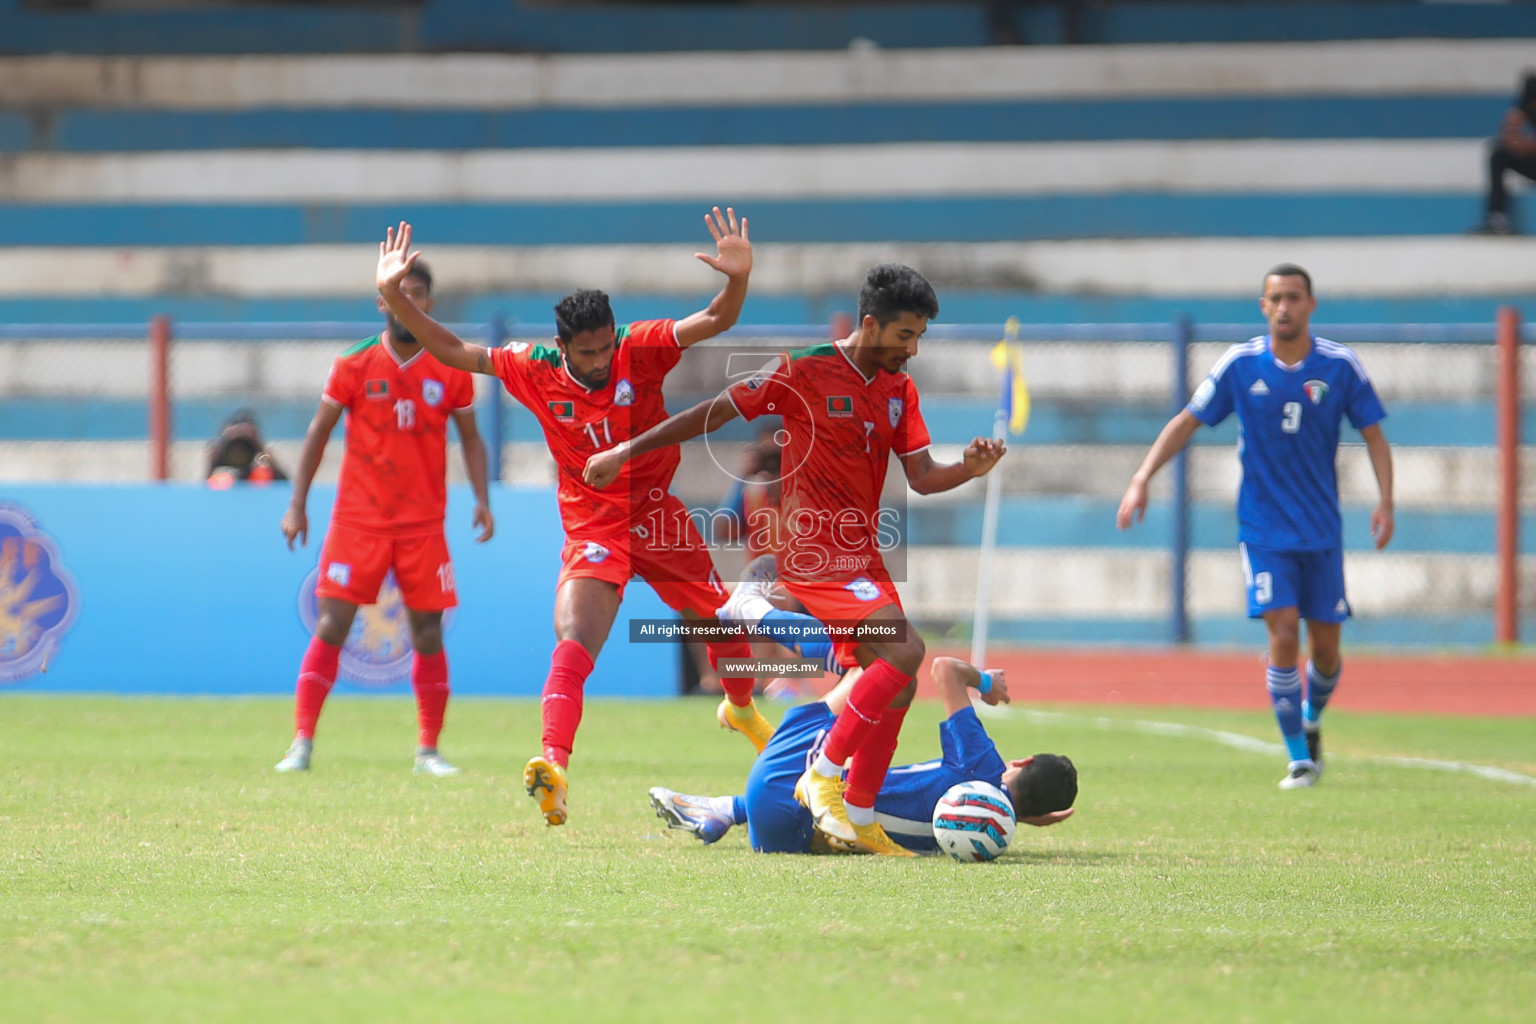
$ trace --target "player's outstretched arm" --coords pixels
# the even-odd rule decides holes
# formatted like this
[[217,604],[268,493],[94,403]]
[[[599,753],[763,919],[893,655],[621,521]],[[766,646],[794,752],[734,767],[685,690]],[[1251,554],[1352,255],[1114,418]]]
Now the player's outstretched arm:
[[490,507],[488,488],[488,464],[485,444],[478,430],[473,409],[466,409],[454,413],[454,420],[460,436],[462,455],[476,501],[471,525],[481,530],[475,539],[481,543],[488,541],[494,534],[495,526]]
[[467,343],[418,308],[401,290],[400,285],[420,256],[420,251],[410,251],[412,228],[408,222],[401,221],[398,229],[388,228],[385,241],[381,243],[376,275],[376,283],[380,294],[392,315],[402,323],[441,364],[470,372],[494,374],[488,351],[484,347]]
[[1182,449],[1202,424],[1192,413],[1185,409],[1174,416],[1165,426],[1151,447],[1140,468],[1136,471],[1117,511],[1116,522],[1118,528],[1123,530],[1144,518],[1148,500],[1148,487],[1152,478],[1161,467]]
[[991,705],[1010,702],[1004,670],[989,670],[991,683],[986,694],[979,693],[983,682],[982,672],[967,662],[951,657],[938,657],[933,661],[932,674],[947,717],[971,706],[970,690],[975,689],[984,702]]
[[342,414],[342,408],[323,400],[307,429],[298,465],[292,477],[292,494],[289,507],[282,518],[281,527],[289,549],[293,550],[296,538],[302,546],[307,544],[307,494],[321,461],[329,438]]
[[628,461],[657,449],[677,444],[718,428],[738,415],[733,404],[722,395],[672,416],[632,439],[620,442],[613,447],[589,457],[584,468],[584,480],[590,486],[600,489],[611,484]]
[[960,462],[940,466],[933,460],[930,450],[926,448],[902,459],[904,470],[913,490],[921,494],[931,494],[950,490],[970,480],[987,474],[1007,452],[1005,444],[1000,440],[977,437],[967,447]]
[[1378,422],[1361,430],[1379,487],[1380,500],[1371,517],[1371,534],[1377,549],[1384,548],[1390,541],[1395,530],[1393,462],[1390,447]]
[[738,219],[733,208],[728,207],[723,216],[718,206],[703,218],[717,245],[717,254],[695,253],[695,257],[726,276],[727,282],[706,308],[677,322],[676,335],[679,347],[684,348],[718,335],[735,325],[745,300],[752,263],[752,252],[748,236],[748,223],[745,217]]

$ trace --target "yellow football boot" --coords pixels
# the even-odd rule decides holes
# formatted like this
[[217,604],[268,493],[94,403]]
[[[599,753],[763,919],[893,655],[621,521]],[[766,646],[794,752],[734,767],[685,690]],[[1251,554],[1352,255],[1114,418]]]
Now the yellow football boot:
[[858,845],[858,835],[848,818],[843,799],[844,782],[842,778],[824,776],[808,768],[796,783],[794,794],[797,800],[811,812],[815,827],[831,839],[849,845]]
[[760,754],[763,751],[774,733],[774,728],[761,713],[754,702],[743,708],[738,708],[730,702],[729,698],[723,698],[717,710],[717,718],[722,728],[733,730],[745,735]]
[[567,803],[568,787],[565,769],[540,755],[529,760],[524,770],[523,781],[528,795],[536,801],[548,826],[559,826],[564,824],[568,817]]
[[852,825],[857,835],[856,845],[862,850],[877,855],[912,857],[918,856],[913,852],[903,847],[890,838],[878,821],[867,825]]

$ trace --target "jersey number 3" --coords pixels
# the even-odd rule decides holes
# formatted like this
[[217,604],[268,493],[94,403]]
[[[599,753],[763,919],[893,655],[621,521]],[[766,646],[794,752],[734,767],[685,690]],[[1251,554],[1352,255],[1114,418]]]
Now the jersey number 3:
[[1293,434],[1298,432],[1304,406],[1299,402],[1292,401],[1284,403],[1282,410],[1281,428],[1284,433]]

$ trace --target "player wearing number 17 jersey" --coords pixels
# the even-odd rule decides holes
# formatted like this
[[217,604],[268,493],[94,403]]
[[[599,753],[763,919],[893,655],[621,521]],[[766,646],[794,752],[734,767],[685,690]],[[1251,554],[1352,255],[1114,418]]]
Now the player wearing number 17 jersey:
[[[1283,789],[1310,788],[1322,775],[1320,716],[1340,678],[1340,624],[1351,614],[1344,587],[1342,527],[1335,464],[1342,419],[1347,418],[1363,437],[1380,489],[1380,502],[1371,515],[1371,532],[1378,550],[1388,544],[1394,528],[1391,451],[1379,424],[1387,415],[1359,357],[1346,346],[1309,334],[1309,319],[1316,305],[1309,274],[1295,264],[1280,264],[1265,275],[1261,302],[1271,333],[1230,348],[1196,390],[1189,404],[1166,425],[1132,480],[1118,510],[1117,525],[1123,530],[1146,511],[1148,483],[1159,467],[1180,450],[1201,425],[1216,425],[1235,412],[1239,419],[1242,480],[1238,498],[1239,544],[1247,586],[1249,617],[1264,619],[1269,635],[1268,687],[1289,756],[1288,773],[1279,784]],[[1306,619],[1310,651],[1304,696],[1299,663],[1300,619]]]
[[721,427],[735,417],[782,416],[787,438],[781,508],[790,536],[778,561],[781,583],[812,615],[832,627],[867,626],[864,636],[836,636],[840,663],[864,666],[821,751],[801,781],[800,792],[818,827],[832,839],[876,854],[904,855],[874,818],[874,801],[889,768],[926,647],[908,622],[881,555],[879,499],[890,454],[900,458],[909,483],[919,494],[945,491],[988,472],[1005,452],[1002,443],[976,437],[959,463],[938,466],[932,458],[915,386],[904,371],[939,304],[930,284],[911,267],[888,263],[869,270],[859,296],[859,326],[843,341],[784,356],[759,374],[731,386],[723,397],[701,404],[589,460],[585,478],[598,487],[621,478],[627,462],[639,463],[656,450]]
[[[419,729],[416,771],[440,776],[458,773],[436,750],[449,693],[448,668],[441,637],[443,611],[457,603],[453,570],[443,530],[446,501],[446,429],[451,418],[459,430],[467,473],[477,499],[473,519],[483,543],[495,530],[489,507],[486,454],[473,418],[473,378],[436,361],[401,322],[390,316],[384,333],[353,346],[336,360],[305,438],[290,505],[280,525],[291,549],[295,538],[307,543],[306,496],[336,422],[347,413],[346,446],[330,527],[321,552],[317,590],[319,617],[296,684],[296,736],[277,771],[300,771],[309,769],[315,728],[324,702],[337,675],[340,652],[360,606],[375,603],[386,574],[393,570],[408,621],[414,653],[411,677],[417,700]],[[415,301],[431,308],[431,276],[420,263],[403,284]]]
[[[567,766],[581,716],[585,681],[609,633],[628,581],[636,574],[647,580],[666,603],[694,622],[710,623],[727,594],[685,506],[667,491],[680,457],[674,445],[635,462],[618,488],[604,491],[588,486],[581,475],[588,456],[624,441],[667,417],[661,394],[662,382],[687,347],[725,331],[735,323],[745,298],[752,260],[746,220],[716,208],[704,219],[718,246],[718,255],[697,254],[699,259],[726,276],[727,282],[707,308],[681,320],[652,320],[617,327],[606,294],[589,288],[564,297],[555,308],[558,337],[550,344],[515,343],[499,349],[468,345],[414,307],[397,285],[413,264],[408,223],[391,232],[382,246],[377,280],[384,302],[448,365],[496,376],[539,420],[559,472],[558,500],[566,536],[554,608],[557,643],[543,693],[543,752],[528,762],[523,781],[550,825],[562,825],[567,817]],[[752,701],[753,677],[721,675],[726,695],[716,713],[722,725],[743,732],[761,751],[773,731]],[[710,660],[751,657],[751,648],[744,639],[709,643]]]

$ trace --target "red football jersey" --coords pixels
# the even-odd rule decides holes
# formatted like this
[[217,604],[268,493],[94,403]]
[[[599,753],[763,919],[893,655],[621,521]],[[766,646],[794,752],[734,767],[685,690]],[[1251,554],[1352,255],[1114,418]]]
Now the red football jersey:
[[371,530],[407,534],[441,527],[446,507],[446,424],[452,413],[473,407],[474,392],[471,374],[442,365],[423,348],[404,363],[379,335],[352,346],[334,361],[322,398],[346,410],[346,442],[332,521]]
[[659,449],[629,462],[613,484],[599,491],[583,481],[584,466],[591,455],[637,435],[667,418],[661,383],[681,357],[674,320],[633,322],[618,329],[617,345],[607,385],[600,389],[589,389],[569,374],[558,346],[517,342],[490,351],[493,368],[513,396],[537,417],[558,468],[557,498],[568,537],[580,533],[626,533],[631,524],[631,509],[665,495],[680,459],[676,446]]
[[[776,364],[727,390],[734,407],[749,421],[763,415],[781,415],[788,436],[781,459],[782,487],[781,510],[788,536],[780,561],[780,572],[789,580],[850,579],[879,570],[880,498],[891,452],[904,457],[930,446],[930,436],[921,416],[917,390],[908,374],[881,372],[867,380],[838,344],[826,344],[782,356]],[[888,541],[894,538],[894,522],[884,525]]]

